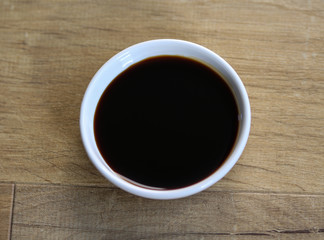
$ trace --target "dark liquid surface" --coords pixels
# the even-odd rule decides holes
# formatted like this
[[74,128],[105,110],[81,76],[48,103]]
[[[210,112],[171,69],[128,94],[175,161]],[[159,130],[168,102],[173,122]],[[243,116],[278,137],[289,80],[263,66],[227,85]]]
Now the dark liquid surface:
[[147,59],[129,67],[112,81],[102,95],[96,109],[94,124],[95,138],[99,149],[107,164],[116,172],[138,183],[149,186],[170,189],[175,189],[191,185],[200,181],[211,175],[224,161],[231,151],[236,139],[238,128],[238,110],[233,94],[222,78],[215,72],[203,64],[191,59],[172,56],[160,56]]

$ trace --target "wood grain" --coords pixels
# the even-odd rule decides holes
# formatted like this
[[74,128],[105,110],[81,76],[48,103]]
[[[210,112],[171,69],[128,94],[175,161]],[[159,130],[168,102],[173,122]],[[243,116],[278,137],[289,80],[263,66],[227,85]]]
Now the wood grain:
[[92,187],[81,187],[34,185],[17,185],[14,213],[12,239],[41,239],[45,238],[50,239],[66,239],[214,239],[219,237],[225,239],[319,239],[324,237],[324,195],[306,195],[236,193],[207,191],[188,198],[170,201],[159,201],[140,198],[116,189]]
[[0,184],[0,239],[10,239],[11,227],[12,212],[14,192],[14,185],[12,184]]
[[83,94],[91,78],[103,63],[119,51],[135,43],[155,38],[177,38],[191,41],[204,45],[223,57],[235,68],[245,84],[250,97],[252,112],[252,125],[250,137],[245,152],[233,170],[210,190],[235,190],[316,193],[323,193],[324,187],[323,151],[324,147],[324,67],[324,1],[319,1],[130,1],[80,1],[76,0],[42,1],[5,0],[0,3],[0,142],[0,156],[1,161],[0,178],[1,182],[74,184],[81,185],[112,186],[94,168],[84,152],[79,133],[79,111]]
[[[324,0],[229,0],[167,1],[141,0],[137,1],[125,0],[118,1],[108,0],[2,0],[0,7],[0,184],[0,239],[227,239],[324,239],[324,107]],[[232,65],[244,82],[250,98],[252,114],[251,134],[245,150],[239,161],[227,176],[203,193],[188,198],[172,201],[153,201],[132,196],[116,188],[102,177],[89,161],[81,143],[79,128],[79,111],[83,95],[91,78],[104,62],[121,50],[135,43],[156,38],[174,38],[196,42],[216,52]],[[14,195],[14,183],[17,187]]]

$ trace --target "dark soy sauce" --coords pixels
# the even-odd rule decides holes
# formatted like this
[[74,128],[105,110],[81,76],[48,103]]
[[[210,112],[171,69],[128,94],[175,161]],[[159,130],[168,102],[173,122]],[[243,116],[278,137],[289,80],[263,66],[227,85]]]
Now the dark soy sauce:
[[94,123],[95,139],[100,152],[107,163],[114,171],[129,179],[146,186],[167,189],[174,189],[189,186],[202,180],[209,176],[221,166],[231,151],[236,139],[238,130],[238,110],[235,99],[230,89],[223,79],[209,67],[193,59],[175,56],[159,56],[146,59],[129,67],[112,81],[102,95],[96,109]]

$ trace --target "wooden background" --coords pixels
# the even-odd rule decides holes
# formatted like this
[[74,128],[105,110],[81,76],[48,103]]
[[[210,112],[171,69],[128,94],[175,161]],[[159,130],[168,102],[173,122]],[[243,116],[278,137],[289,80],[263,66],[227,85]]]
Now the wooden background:
[[[43,0],[1,0],[0,5],[0,239],[209,239],[243,240],[252,239],[324,239],[324,0],[291,0],[183,1]],[[120,190],[104,179],[89,161],[81,143],[79,128],[79,111],[83,95],[91,78],[103,63],[119,51],[138,42],[159,38],[176,38],[195,42],[215,51],[235,68],[245,85],[251,101],[252,121],[250,137],[243,155],[229,174],[219,182],[204,192],[184,199],[165,201],[149,200],[134,196]]]

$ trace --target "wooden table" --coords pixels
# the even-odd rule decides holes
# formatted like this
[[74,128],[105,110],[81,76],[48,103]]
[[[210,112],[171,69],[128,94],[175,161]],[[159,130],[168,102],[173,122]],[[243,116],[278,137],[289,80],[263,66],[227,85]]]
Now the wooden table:
[[[323,0],[295,1],[269,0],[239,1],[180,1],[46,0],[2,0],[0,7],[0,239],[209,239],[324,239],[324,4]],[[104,62],[122,49],[139,42],[158,38],[173,38],[192,41],[205,46],[219,54],[235,68],[245,85],[251,101],[252,119],[251,132],[247,146],[242,156],[230,173],[219,182],[202,193],[184,199],[165,201],[149,200],[131,195],[115,187],[101,176],[88,159],[81,142],[79,128],[79,111],[83,95],[91,78]]]

